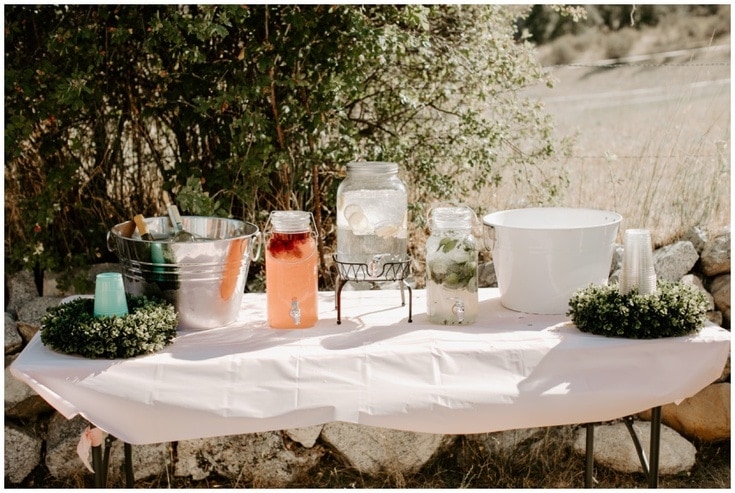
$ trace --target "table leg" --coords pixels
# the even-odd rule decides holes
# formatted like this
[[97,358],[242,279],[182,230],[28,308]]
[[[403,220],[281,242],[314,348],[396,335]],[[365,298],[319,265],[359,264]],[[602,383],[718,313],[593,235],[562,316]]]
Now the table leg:
[[637,453],[641,466],[646,477],[649,477],[650,473],[650,469],[649,462],[646,455],[639,438],[633,426],[633,416],[626,416],[623,420],[629,433],[631,437]]
[[626,417],[624,421],[634,442],[645,476],[646,475],[649,488],[658,488],[659,478],[660,440],[661,418],[661,407],[657,406],[652,409],[652,414],[650,426],[650,442],[649,457],[648,460],[639,439],[632,425],[632,417]]
[[403,281],[405,285],[408,290],[409,304],[409,311],[408,322],[412,324],[412,291],[411,287]]
[[657,406],[652,409],[650,444],[650,464],[648,476],[648,484],[649,488],[658,488],[659,476],[660,436],[661,426],[661,407]]
[[341,323],[341,293],[343,288],[346,281],[342,281],[342,279],[338,277],[337,282],[337,289],[335,293],[335,299],[337,314],[337,324],[340,325]]
[[104,456],[102,462],[102,483],[103,487],[106,487],[107,483],[109,468],[109,462],[112,445],[112,443],[116,438],[108,434],[104,441],[105,445]]
[[594,424],[589,422],[586,426],[586,436],[585,459],[585,475],[584,484],[585,488],[592,488],[593,476],[594,452]]
[[135,482],[133,467],[132,458],[132,447],[130,443],[124,442],[124,459],[125,465],[126,487],[129,488],[134,488]]
[[94,470],[94,478],[95,488],[105,488],[105,476],[103,467],[102,462],[102,444],[95,446],[91,446],[92,462],[92,466]]

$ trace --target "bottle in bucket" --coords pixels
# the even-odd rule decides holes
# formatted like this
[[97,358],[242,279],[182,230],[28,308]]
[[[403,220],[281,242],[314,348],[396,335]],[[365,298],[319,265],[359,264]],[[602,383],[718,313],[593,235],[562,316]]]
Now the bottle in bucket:
[[432,323],[447,325],[465,325],[475,322],[478,312],[478,285],[477,281],[478,245],[472,231],[476,218],[473,211],[466,207],[437,207],[430,211],[429,223],[431,234],[426,243],[427,301],[427,312]]
[[267,317],[269,325],[274,328],[310,328],[317,322],[318,304],[317,298],[318,284],[318,257],[316,241],[316,230],[312,228],[312,214],[304,211],[272,211],[265,229],[266,247],[266,285]]

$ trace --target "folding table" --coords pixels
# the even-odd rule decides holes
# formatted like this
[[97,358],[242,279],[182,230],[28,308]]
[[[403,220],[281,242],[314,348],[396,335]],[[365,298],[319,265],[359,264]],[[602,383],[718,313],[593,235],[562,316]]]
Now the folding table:
[[123,360],[94,360],[58,353],[45,347],[37,334],[10,367],[13,375],[27,384],[68,419],[78,415],[127,444],[145,444],[303,427],[337,421],[409,431],[443,434],[467,434],[525,428],[588,423],[587,486],[591,481],[592,423],[616,419],[653,408],[652,443],[648,473],[650,486],[658,485],[658,448],[661,406],[692,396],[719,377],[730,351],[730,332],[709,323],[695,334],[683,337],[643,340],[604,337],[580,332],[565,315],[533,315],[504,309],[497,288],[480,289],[479,318],[473,325],[444,326],[429,324],[426,314],[426,292],[414,289],[412,322],[397,290],[344,291],[341,296],[341,324],[336,323],[334,292],[319,292],[319,322],[313,328],[288,330],[268,328],[265,316],[265,293],[245,293],[237,322],[210,330],[180,332],[173,344],[154,354]]

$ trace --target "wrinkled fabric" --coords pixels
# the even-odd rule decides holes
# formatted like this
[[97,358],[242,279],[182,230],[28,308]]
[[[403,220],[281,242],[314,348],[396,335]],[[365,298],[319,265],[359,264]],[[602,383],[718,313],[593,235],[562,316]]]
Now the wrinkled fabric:
[[564,315],[529,315],[503,308],[497,289],[481,289],[478,322],[468,326],[438,326],[427,322],[425,290],[413,290],[413,323],[408,323],[408,306],[401,306],[400,291],[342,291],[341,326],[336,323],[334,292],[319,292],[319,321],[313,329],[271,329],[266,322],[264,293],[245,293],[237,322],[224,327],[200,331],[180,332],[173,344],[155,354],[123,360],[93,360],[57,353],[45,347],[37,334],[11,366],[12,375],[26,383],[68,419],[78,415],[129,444],[143,444],[302,427],[337,421],[410,431],[447,434],[464,434],[610,420],[690,397],[719,377],[730,351],[730,333],[711,324],[692,336],[652,340],[615,339],[579,332]]

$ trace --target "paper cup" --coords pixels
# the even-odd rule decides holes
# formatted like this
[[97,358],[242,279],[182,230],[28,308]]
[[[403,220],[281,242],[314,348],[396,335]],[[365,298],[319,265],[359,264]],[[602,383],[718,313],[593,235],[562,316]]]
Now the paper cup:
[[94,317],[107,316],[123,316],[128,314],[128,309],[122,275],[122,273],[100,273],[96,277],[94,304]]

